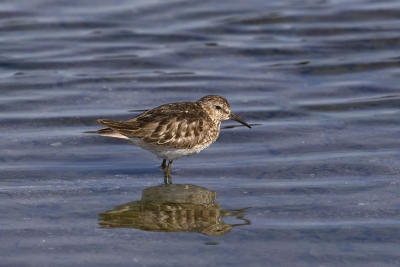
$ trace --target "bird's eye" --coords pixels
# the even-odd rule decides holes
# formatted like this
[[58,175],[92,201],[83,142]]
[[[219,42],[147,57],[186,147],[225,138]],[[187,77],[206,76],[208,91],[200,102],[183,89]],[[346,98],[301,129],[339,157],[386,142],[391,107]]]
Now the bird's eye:
[[217,106],[214,107],[218,110],[222,109],[221,108],[221,107],[217,105]]

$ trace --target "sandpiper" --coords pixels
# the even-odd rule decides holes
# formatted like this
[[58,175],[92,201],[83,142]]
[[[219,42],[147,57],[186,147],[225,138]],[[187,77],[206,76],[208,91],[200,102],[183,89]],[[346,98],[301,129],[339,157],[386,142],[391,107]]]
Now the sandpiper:
[[173,161],[181,157],[196,154],[208,147],[217,140],[220,132],[221,121],[231,119],[237,121],[251,129],[251,126],[232,113],[228,102],[225,98],[215,95],[208,95],[194,102],[182,102],[166,104],[147,111],[127,121],[116,121],[104,119],[99,119],[98,122],[107,127],[97,131],[100,135],[130,140],[134,144],[157,155],[162,161],[161,167],[164,173],[164,181],[166,185],[172,183],[170,172],[171,165]]

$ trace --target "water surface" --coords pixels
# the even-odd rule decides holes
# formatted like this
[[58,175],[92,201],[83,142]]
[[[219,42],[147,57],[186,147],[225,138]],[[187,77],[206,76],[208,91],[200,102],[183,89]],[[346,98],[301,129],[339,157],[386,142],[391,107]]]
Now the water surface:
[[[400,266],[400,235],[400,137],[400,88],[400,5],[399,1],[341,0],[228,1],[89,1],[5,0],[0,3],[0,162],[0,250],[1,266],[338,266]],[[170,102],[195,100],[207,94],[220,94],[230,101],[232,110],[255,127],[231,127],[236,122],[226,122],[218,141],[201,154],[174,162],[172,172],[174,184],[198,186],[215,195],[208,204],[163,204],[147,211],[141,200],[145,191],[162,183],[163,179],[158,160],[151,154],[119,140],[83,133],[99,129],[97,118],[127,119],[146,109]],[[127,219],[167,218],[163,221],[196,218],[192,224],[179,220],[169,224],[176,228],[144,229],[125,224],[106,227],[104,214],[122,209],[135,216]],[[218,225],[225,229],[221,235],[211,235],[189,225]],[[137,207],[151,217],[142,217]],[[191,211],[202,215],[189,217]],[[179,215],[171,215],[174,210],[179,210]]]

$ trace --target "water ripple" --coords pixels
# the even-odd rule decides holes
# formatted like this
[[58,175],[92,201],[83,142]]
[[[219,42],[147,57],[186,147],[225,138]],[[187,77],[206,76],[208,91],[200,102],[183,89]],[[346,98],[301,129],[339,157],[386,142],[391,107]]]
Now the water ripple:
[[[2,92],[0,99],[0,212],[7,215],[0,221],[2,261],[3,266],[67,266],[84,265],[219,266],[399,266],[399,222],[400,128],[399,104],[400,59],[398,49],[400,42],[400,5],[398,1],[338,0],[231,1],[227,2],[138,0],[92,1],[5,0],[0,3],[0,85]],[[224,123],[218,141],[200,154],[173,162],[173,183],[196,184],[217,192],[219,211],[229,212],[240,210],[241,214],[224,222],[234,225],[246,220],[246,225],[232,228],[225,236],[212,237],[199,234],[151,232],[130,228],[103,229],[98,227],[98,214],[141,199],[142,190],[163,182],[158,158],[124,141],[89,134],[102,127],[95,121],[100,118],[123,120],[163,103],[195,100],[207,94],[223,95],[228,99],[234,112],[253,126],[250,130],[231,121]]]

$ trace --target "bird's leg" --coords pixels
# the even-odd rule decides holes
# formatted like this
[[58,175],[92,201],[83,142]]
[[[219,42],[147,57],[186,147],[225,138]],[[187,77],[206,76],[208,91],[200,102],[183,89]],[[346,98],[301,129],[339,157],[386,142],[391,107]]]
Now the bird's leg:
[[164,159],[161,165],[162,171],[163,169],[164,177],[164,183],[167,184],[172,184],[172,178],[170,172],[170,170],[173,160],[169,160],[168,162],[168,166],[166,163],[166,159]]
[[168,179],[168,177],[165,171],[164,172],[164,184],[167,185],[169,184]]
[[163,159],[161,166],[160,166],[164,174],[164,183],[167,184],[169,183],[169,175],[167,169],[166,159]]
[[170,172],[170,170],[173,160],[169,160],[168,165],[166,169],[167,179],[168,184],[172,184],[172,178]]
[[166,159],[163,159],[161,166],[162,169],[164,170],[166,167]]

